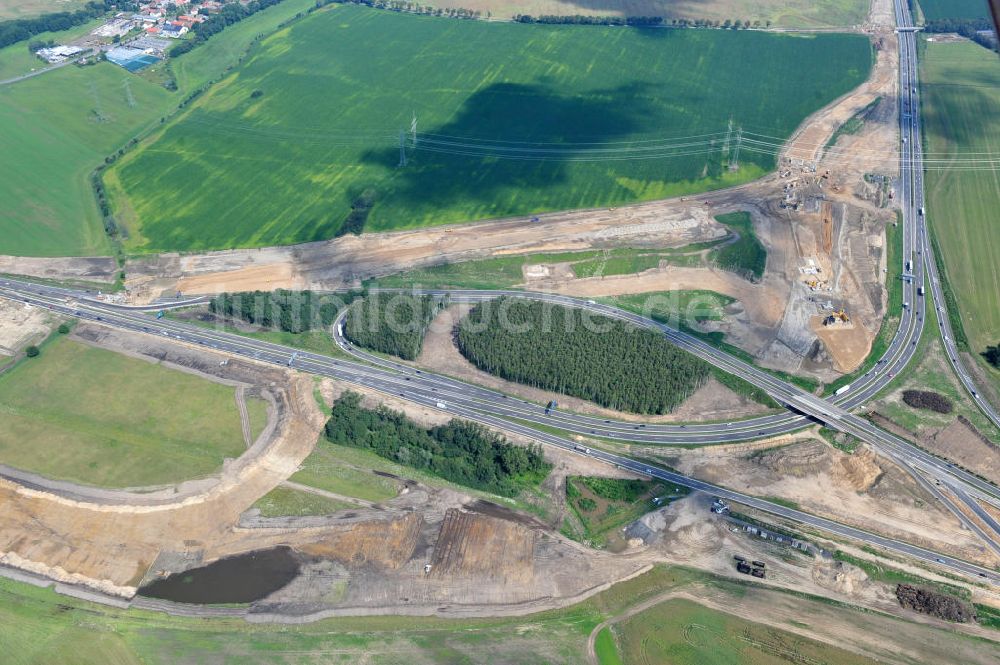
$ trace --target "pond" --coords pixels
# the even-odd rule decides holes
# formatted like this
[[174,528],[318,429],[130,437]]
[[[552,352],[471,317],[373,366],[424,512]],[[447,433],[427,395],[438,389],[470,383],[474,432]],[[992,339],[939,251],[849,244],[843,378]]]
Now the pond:
[[206,604],[247,603],[258,600],[285,586],[299,573],[301,563],[289,547],[281,546],[271,549],[257,551],[218,560],[208,565],[173,574],[166,578],[155,581],[139,590],[139,595],[184,603]]

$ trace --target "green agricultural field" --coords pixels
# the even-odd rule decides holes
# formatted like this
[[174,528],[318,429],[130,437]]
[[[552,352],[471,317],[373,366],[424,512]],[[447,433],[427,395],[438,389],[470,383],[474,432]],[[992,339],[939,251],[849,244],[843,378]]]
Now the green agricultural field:
[[988,0],[917,0],[926,20],[933,20],[951,18],[967,19],[986,18],[990,17]]
[[[0,408],[3,425],[0,429],[0,463],[51,477],[107,487],[124,487],[171,483],[208,474],[220,468],[224,458],[238,457],[245,449],[233,388],[144,361],[59,337],[44,345],[40,356],[22,361],[0,377]],[[256,399],[250,403],[251,421],[259,424],[263,403]]]
[[56,12],[74,11],[80,9],[86,4],[86,0],[0,0],[0,21],[32,17],[47,13]]
[[877,662],[848,651],[807,639],[794,634],[740,619],[684,599],[671,599],[642,612],[616,626],[623,662],[651,665],[727,665],[735,663],[753,663],[757,665],[782,665],[791,662],[843,665]]
[[23,255],[108,255],[110,248],[88,178],[93,167],[165,113],[176,99],[170,92],[109,63],[83,68],[70,66],[10,85],[0,86],[0,197],[5,211],[0,217],[0,253]]
[[[158,83],[108,63],[82,68],[70,66],[20,82],[0,86],[0,200],[4,211],[0,216],[0,253],[30,256],[87,255],[109,254],[113,249],[107,239],[89,181],[89,173],[109,155],[173,110],[187,92],[217,77],[237,61],[255,37],[273,31],[277,25],[314,4],[313,0],[286,0],[215,35],[207,43],[171,63],[180,91],[172,94]],[[0,82],[46,65],[29,53],[25,41],[0,50]],[[35,37],[65,42],[85,34],[95,26],[96,22],[58,33],[46,33]]]
[[[929,224],[942,253],[946,277],[951,291],[957,299],[958,311],[954,313],[964,329],[971,354],[978,359],[987,346],[1000,342],[1000,237],[997,233],[997,212],[1000,208],[1000,172],[992,170],[967,170],[948,160],[975,152],[997,154],[1000,150],[1000,62],[995,54],[973,43],[926,43],[922,60],[923,111],[927,153],[933,154],[941,168],[928,170],[926,177]],[[1000,383],[1000,373],[981,362],[982,366]]]
[[[786,136],[812,111],[862,82],[871,67],[869,42],[861,35],[782,35],[754,32],[632,29],[469,22],[404,15],[353,6],[330,6],[265,38],[238,69],[106,174],[106,184],[131,235],[125,246],[131,251],[192,250],[283,244],[330,238],[348,226],[376,231],[665,197],[745,182],[773,168],[773,156],[743,151],[738,173],[726,170],[721,138],[703,154],[637,159],[600,161],[534,160],[541,144],[586,144],[608,151],[649,145],[645,142],[724,132],[729,119],[769,135]],[[417,116],[416,148],[410,136],[406,167],[399,168],[399,130],[408,129]]]

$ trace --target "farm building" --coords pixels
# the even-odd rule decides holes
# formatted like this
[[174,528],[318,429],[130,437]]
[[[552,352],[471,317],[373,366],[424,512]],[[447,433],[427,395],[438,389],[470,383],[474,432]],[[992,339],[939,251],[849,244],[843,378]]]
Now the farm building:
[[36,53],[38,56],[50,63],[58,63],[63,61],[72,56],[85,51],[82,48],[74,46],[65,46],[61,45],[55,47],[39,49]]

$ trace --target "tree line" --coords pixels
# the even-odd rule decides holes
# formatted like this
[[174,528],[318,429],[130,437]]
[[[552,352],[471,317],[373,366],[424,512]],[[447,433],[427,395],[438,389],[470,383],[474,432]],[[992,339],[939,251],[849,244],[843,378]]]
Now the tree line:
[[504,437],[476,423],[454,419],[445,424],[428,429],[420,426],[401,413],[381,405],[375,409],[362,408],[360,394],[348,390],[336,401],[324,430],[326,438],[333,443],[367,449],[386,459],[408,466],[428,471],[451,482],[505,496],[515,496],[524,485],[538,483],[551,470],[551,464],[545,462],[540,445],[525,447],[509,443]]
[[194,35],[193,38],[180,42],[170,49],[170,57],[176,57],[188,52],[231,25],[235,24],[264,9],[281,3],[284,0],[253,0],[245,5],[235,2],[225,4],[218,13],[208,15],[208,19],[201,23],[195,24],[191,31]]
[[758,20],[730,19],[723,20],[678,18],[670,19],[660,16],[628,16],[624,17],[614,16],[556,15],[542,15],[537,17],[530,15],[518,14],[513,17],[515,22],[521,23],[616,26],[645,27],[699,28],[744,29],[770,27],[771,21],[762,22]]
[[[316,9],[321,8],[330,4],[353,4],[362,5],[377,9],[434,16],[444,16],[452,18],[477,19],[482,18],[482,11],[463,8],[437,8],[427,5],[421,5],[415,2],[408,2],[404,0],[316,0]],[[491,12],[486,12],[487,17],[491,16]]]
[[345,319],[344,336],[353,343],[365,348],[410,360],[414,359],[419,355],[426,332],[434,316],[443,303],[441,298],[401,293],[373,293],[364,298],[362,302],[352,307]]
[[134,3],[120,3],[92,0],[81,9],[74,11],[65,11],[48,13],[32,18],[16,19],[0,22],[0,48],[25,40],[42,33],[63,31],[85,23],[106,13],[117,7],[123,11],[129,9],[134,11],[138,6]]
[[506,297],[476,306],[458,326],[456,338],[461,353],[480,369],[506,379],[592,401],[609,408],[643,414],[665,414],[677,407],[709,378],[709,365],[671,344],[662,334],[581,310],[532,301]]
[[[994,26],[991,20],[987,18],[944,18],[927,21],[924,27],[924,32],[931,33],[956,33],[977,43],[986,48],[993,50],[997,49],[997,37]],[[986,31],[990,34],[979,34]]]
[[260,291],[222,294],[211,299],[208,305],[209,312],[228,318],[238,319],[261,327],[293,333],[301,333],[309,330],[325,328],[331,326],[339,311],[363,294],[359,290],[337,294],[321,294],[311,291],[278,290],[273,292]]

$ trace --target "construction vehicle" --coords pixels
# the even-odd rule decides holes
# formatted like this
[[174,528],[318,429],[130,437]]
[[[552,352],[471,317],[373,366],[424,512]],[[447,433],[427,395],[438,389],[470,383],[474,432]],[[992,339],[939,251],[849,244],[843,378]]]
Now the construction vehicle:
[[715,498],[712,505],[711,509],[712,513],[721,514],[725,513],[729,511],[729,506],[720,498]]
[[764,568],[766,568],[766,563],[761,561],[755,560],[753,560],[752,563],[755,567]]
[[745,562],[746,560],[746,558],[740,555],[734,555],[734,557],[733,557],[736,561],[740,561]]
[[755,568],[751,570],[751,575],[755,577],[763,579],[766,575],[765,570],[760,568]]
[[840,310],[833,313],[833,316],[841,321],[846,323],[850,321],[850,317],[849,316],[844,309],[840,309]]
[[751,567],[744,561],[738,562],[736,567],[738,572],[744,574],[751,574]]

